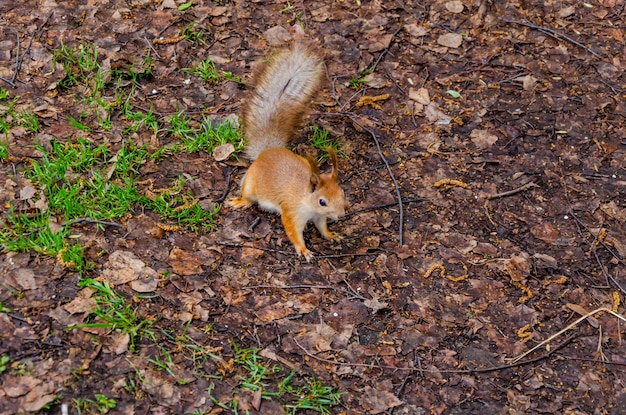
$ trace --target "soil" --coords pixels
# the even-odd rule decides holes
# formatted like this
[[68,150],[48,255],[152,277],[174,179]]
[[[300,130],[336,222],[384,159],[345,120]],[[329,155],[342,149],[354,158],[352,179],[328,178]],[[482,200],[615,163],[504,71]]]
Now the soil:
[[[11,311],[0,313],[0,355],[10,357],[11,367],[0,375],[0,413],[60,413],[63,403],[77,414],[73,399],[102,393],[118,402],[110,414],[228,413],[209,398],[207,387],[221,403],[233,397],[241,373],[231,367],[236,347],[256,347],[267,360],[301,376],[311,376],[342,393],[341,404],[329,409],[335,414],[626,414],[626,349],[623,319],[626,282],[626,145],[625,4],[624,0],[572,1],[308,1],[196,1],[184,11],[180,0],[4,1],[0,10],[0,86],[30,102],[41,122],[41,134],[11,130],[8,149],[15,158],[0,165],[3,210],[20,202],[20,174],[41,137],[69,140],[73,132],[67,121],[80,108],[71,95],[57,93],[58,72],[52,67],[52,54],[63,45],[96,43],[101,61],[114,68],[150,54],[154,72],[136,90],[130,103],[164,117],[183,110],[199,122],[203,115],[237,115],[249,88],[230,81],[210,86],[182,71],[204,58],[248,82],[257,62],[304,32],[325,54],[328,81],[307,123],[326,128],[341,145],[340,180],[349,201],[347,216],[329,227],[345,236],[341,242],[325,241],[311,225],[304,236],[317,258],[309,264],[297,258],[277,216],[254,208],[243,212],[222,207],[213,231],[166,230],[152,212],[138,211],[116,227],[77,222],[72,232],[87,245],[92,268],[82,278],[105,278],[127,272],[158,275],[158,283],[146,295],[125,281],[115,285],[141,317],[153,320],[159,341],[139,338],[133,351],[121,332],[66,328],[89,317],[89,293],[77,284],[81,277],[54,258],[32,252],[4,252],[0,258],[0,302]],[[211,153],[172,154],[141,169],[141,179],[162,183],[181,174],[190,179],[188,185],[207,209],[228,190],[234,195],[246,165],[231,158],[218,163]],[[204,360],[201,366],[174,340],[183,334],[217,358]],[[133,136],[136,143],[159,147],[176,140],[164,130],[153,137],[147,129]],[[119,149],[123,132],[92,130],[87,138]],[[192,22],[206,33],[206,44],[192,42],[179,35]],[[248,413],[281,414],[284,410],[268,400]],[[171,360],[164,371],[153,363],[164,349]],[[304,129],[295,151],[309,150]]]

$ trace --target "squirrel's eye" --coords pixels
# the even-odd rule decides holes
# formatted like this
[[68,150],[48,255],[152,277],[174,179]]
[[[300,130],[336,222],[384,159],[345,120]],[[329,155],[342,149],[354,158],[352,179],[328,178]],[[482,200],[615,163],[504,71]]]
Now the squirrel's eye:
[[327,203],[325,199],[321,198],[320,200],[319,198],[319,202],[320,206],[325,207],[327,206]]

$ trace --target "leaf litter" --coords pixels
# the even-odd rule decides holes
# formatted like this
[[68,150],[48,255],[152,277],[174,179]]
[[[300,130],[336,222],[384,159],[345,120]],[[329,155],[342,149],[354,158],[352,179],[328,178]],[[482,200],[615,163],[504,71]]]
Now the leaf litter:
[[[229,413],[224,407],[234,397],[252,413],[284,413],[285,409],[262,394],[282,382],[276,373],[257,391],[239,387],[244,370],[234,362],[239,347],[257,347],[262,358],[302,378],[310,375],[341,392],[341,405],[328,406],[330,413],[618,413],[626,395],[615,387],[624,383],[623,307],[626,283],[626,146],[622,15],[619,2],[430,2],[321,2],[260,4],[243,1],[193,3],[178,1],[135,4],[112,0],[96,6],[77,2],[4,2],[0,7],[0,86],[20,102],[9,115],[10,99],[0,102],[0,112],[10,128],[0,130],[11,156],[0,163],[0,203],[21,212],[46,212],[51,206],[43,191],[23,173],[56,140],[68,145],[77,137],[108,146],[114,155],[105,178],[113,182],[127,140],[156,149],[177,143],[171,132],[139,126],[120,116],[107,131],[106,107],[83,104],[97,83],[65,88],[69,69],[55,63],[55,52],[64,46],[95,45],[102,68],[138,76],[121,82],[134,91],[126,98],[135,109],[167,119],[182,110],[199,126],[203,115],[237,115],[247,88],[231,80],[212,86],[184,71],[209,56],[219,70],[247,79],[257,61],[304,30],[326,52],[328,84],[309,122],[335,132],[347,156],[340,161],[342,183],[355,213],[332,225],[346,237],[336,246],[311,233],[309,244],[319,255],[316,265],[298,262],[276,217],[257,210],[219,212],[215,229],[195,231],[166,222],[150,211],[137,212],[114,225],[50,218],[57,233],[69,226],[71,238],[83,242],[92,267],[82,276],[43,251],[3,252],[0,261],[0,359],[8,355],[9,363],[0,367],[0,414],[48,412],[105,394],[121,413]],[[191,177],[190,190],[207,209],[242,177],[230,145],[211,152],[173,153],[137,166],[139,179],[154,200],[174,176]],[[86,278],[111,285],[129,311],[151,325],[135,338],[119,326],[91,327],[99,293],[78,283]],[[402,223],[390,173],[396,178],[404,204]],[[141,58],[147,55],[154,61],[150,76]],[[71,170],[65,177],[78,181],[81,173]],[[92,127],[80,131],[70,119]],[[398,245],[398,227],[404,230],[403,245]],[[297,150],[304,149],[308,140],[301,136]]]

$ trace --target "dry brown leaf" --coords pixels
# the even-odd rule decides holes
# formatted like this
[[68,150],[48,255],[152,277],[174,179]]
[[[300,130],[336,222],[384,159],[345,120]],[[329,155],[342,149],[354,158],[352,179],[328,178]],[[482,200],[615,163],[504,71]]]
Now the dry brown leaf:
[[464,9],[464,6],[462,2],[458,0],[454,0],[446,3],[445,4],[446,9],[451,12],[454,13],[459,14],[457,13],[462,13]]
[[427,89],[422,87],[422,88],[417,89],[411,88],[409,90],[409,98],[414,101],[418,103],[423,105],[427,105],[431,103],[429,93]]
[[222,161],[228,159],[233,152],[235,151],[235,147],[231,143],[227,143],[216,147],[213,152],[213,156],[216,161]]
[[530,264],[525,255],[514,255],[504,263],[504,267],[507,272],[512,280],[517,282],[522,281],[529,275],[531,268]]
[[157,277],[157,273],[153,269],[146,266],[144,262],[139,259],[133,252],[117,250],[111,254],[102,272],[102,277],[114,286],[127,283],[141,278],[145,278],[149,276]]
[[279,302],[277,302],[254,312],[261,322],[268,322],[280,319],[288,316],[294,314],[293,309],[289,306]]
[[88,313],[92,311],[97,305],[96,299],[90,298],[84,298],[81,296],[75,298],[70,302],[62,306],[67,311],[72,314],[84,313]]
[[33,290],[38,288],[39,286],[35,278],[35,274],[33,270],[28,268],[20,268],[12,272],[13,276],[16,282],[25,290]]
[[361,396],[360,403],[363,408],[368,408],[368,414],[379,414],[387,411],[391,408],[401,405],[403,402],[399,399],[391,392],[387,390],[383,390],[379,387],[373,388],[369,386],[366,386],[363,391]]
[[[575,312],[581,316],[587,315],[589,312],[587,309],[582,306],[576,304],[570,303],[566,303],[566,307]],[[598,328],[600,326],[598,320],[592,316],[588,316],[587,320],[594,328]]]
[[461,45],[463,40],[461,35],[456,33],[447,33],[438,37],[437,43],[442,46],[453,48],[457,48]]
[[537,238],[545,242],[552,244],[559,238],[560,234],[559,230],[554,227],[551,223],[547,222],[543,222],[534,226],[530,229],[531,234]]

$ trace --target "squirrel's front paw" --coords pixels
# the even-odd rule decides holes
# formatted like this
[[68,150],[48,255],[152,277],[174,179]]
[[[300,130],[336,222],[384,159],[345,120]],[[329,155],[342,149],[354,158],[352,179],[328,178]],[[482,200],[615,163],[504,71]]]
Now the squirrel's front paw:
[[305,247],[301,247],[303,248],[297,248],[298,257],[299,256],[304,256],[307,262],[311,262],[314,256],[312,252],[308,249]]

